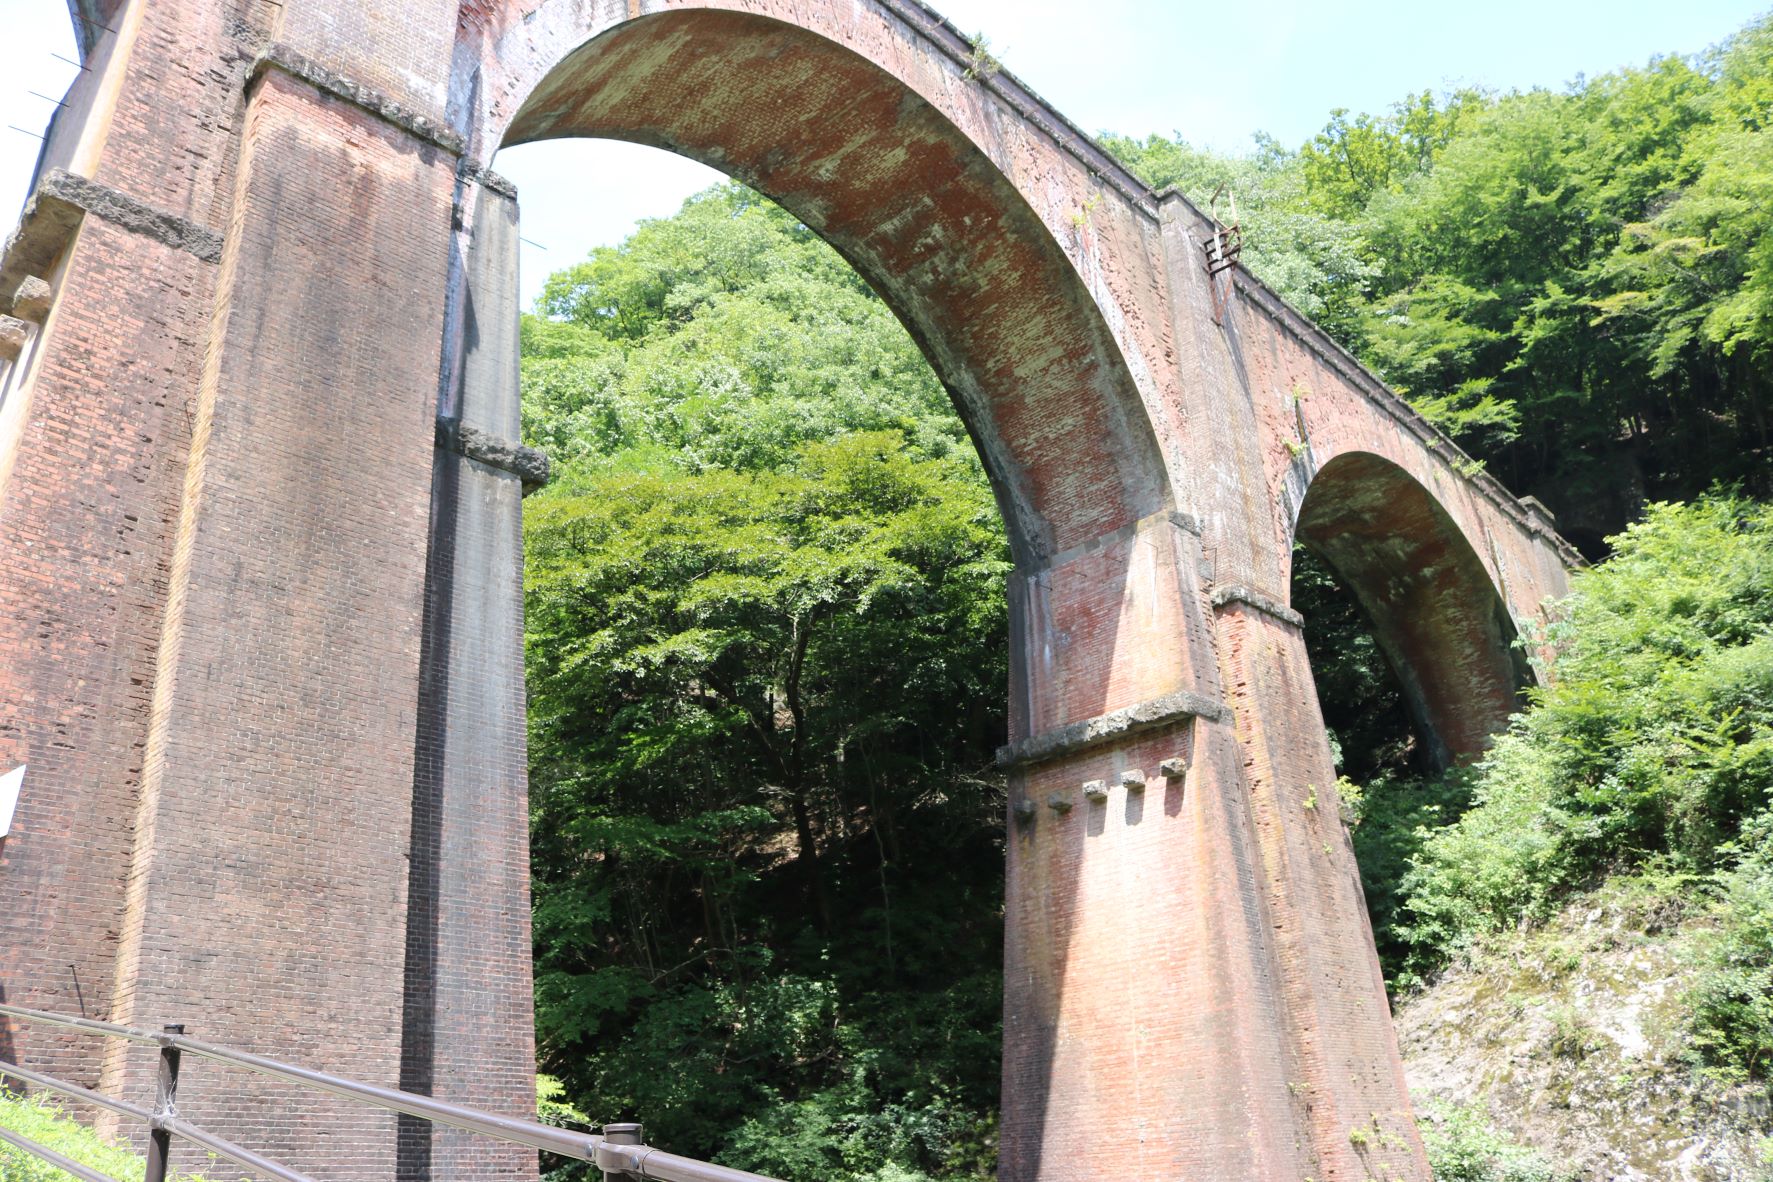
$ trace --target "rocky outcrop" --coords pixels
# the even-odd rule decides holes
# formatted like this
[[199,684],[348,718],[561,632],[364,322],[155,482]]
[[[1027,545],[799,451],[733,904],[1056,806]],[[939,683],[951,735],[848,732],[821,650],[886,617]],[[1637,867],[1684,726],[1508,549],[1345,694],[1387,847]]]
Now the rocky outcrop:
[[1399,1003],[1395,1019],[1409,1083],[1420,1107],[1469,1106],[1485,1110],[1493,1126],[1560,1163],[1571,1179],[1583,1182],[1762,1182],[1773,1174],[1773,1118],[1766,1088],[1725,1086],[1701,1074],[1686,1056],[1685,998],[1697,971],[1697,950],[1709,931],[1707,919],[1661,892],[1628,882],[1614,884],[1570,906],[1544,927],[1499,936],[1423,991]]

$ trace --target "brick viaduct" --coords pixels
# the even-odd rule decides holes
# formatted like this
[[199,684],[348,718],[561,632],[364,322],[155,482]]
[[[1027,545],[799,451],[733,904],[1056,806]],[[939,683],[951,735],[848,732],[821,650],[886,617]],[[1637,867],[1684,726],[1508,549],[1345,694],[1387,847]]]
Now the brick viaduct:
[[[1513,498],[1310,323],[1239,268],[1208,275],[1209,220],[1176,193],[1153,193],[917,0],[75,0],[87,63],[49,137],[31,200],[0,264],[0,771],[28,764],[14,828],[0,855],[0,987],[11,1001],[147,1024],[165,1021],[330,1070],[518,1113],[533,1105],[520,587],[520,497],[536,458],[516,447],[516,194],[486,167],[498,146],[565,135],[633,139],[708,162],[780,200],[848,257],[896,309],[953,395],[990,470],[1015,550],[1001,1179],[1426,1179],[1288,576],[1295,538],[1322,553],[1361,596],[1439,754],[1470,755],[1503,721],[1525,676],[1508,643],[1564,586],[1570,555],[1541,509]],[[533,1163],[341,1108],[298,1120],[252,1081],[193,1071],[184,1109],[341,1179],[533,1177]],[[144,1090],[151,1062],[17,1030],[0,1048],[108,1088]]]

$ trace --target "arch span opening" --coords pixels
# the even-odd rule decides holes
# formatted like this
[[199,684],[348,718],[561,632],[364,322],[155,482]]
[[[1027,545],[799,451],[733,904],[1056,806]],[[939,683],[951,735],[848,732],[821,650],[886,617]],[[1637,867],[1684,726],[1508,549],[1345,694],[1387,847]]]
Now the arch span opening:
[[543,77],[518,110],[503,141],[507,146],[558,137],[602,137],[651,144],[709,164],[780,203],[848,259],[902,319],[953,398],[991,477],[1019,565],[1089,542],[1163,508],[1162,458],[1137,389],[1096,301],[1047,227],[998,166],[963,131],[889,70],[804,28],[751,14],[712,9],[681,9],[627,20],[582,44]]
[[1397,464],[1371,453],[1347,453],[1330,460],[1313,478],[1295,524],[1295,539],[1325,563],[1359,603],[1371,625],[1373,636],[1396,677],[1430,767],[1437,769],[1476,757],[1519,707],[1522,693],[1531,680],[1530,669],[1515,643],[1517,631],[1506,605],[1462,530],[1430,492]]

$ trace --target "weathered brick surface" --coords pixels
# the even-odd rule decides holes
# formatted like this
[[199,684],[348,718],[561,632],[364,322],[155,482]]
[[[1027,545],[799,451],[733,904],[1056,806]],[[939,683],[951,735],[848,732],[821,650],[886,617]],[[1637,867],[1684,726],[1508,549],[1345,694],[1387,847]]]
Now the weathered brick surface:
[[[198,0],[124,7],[51,136],[50,162],[101,186],[51,278],[53,307],[30,368],[0,414],[0,760],[31,762],[16,832],[0,856],[0,989],[68,1010],[74,962],[90,1008],[145,1025],[163,1021],[331,1069],[521,1114],[532,1102],[517,477],[435,440],[515,436],[515,209],[477,179],[501,142],[597,134],[665,146],[714,164],[778,198],[843,251],[896,308],[950,389],[991,470],[1014,542],[1012,736],[1037,755],[1011,775],[1002,1172],[1006,1182],[1070,1178],[1425,1178],[1297,618],[1285,607],[1294,540],[1315,547],[1356,586],[1444,757],[1471,755],[1508,710],[1522,673],[1504,643],[1566,579],[1550,523],[1515,502],[1311,327],[1239,271],[1209,281],[1200,247],[1214,228],[1180,198],[1149,193],[1013,78],[973,64],[967,40],[912,0],[428,0],[412,4]],[[334,1178],[526,1178],[530,1157],[309,1101],[273,1104],[266,1089],[202,1067],[188,1073],[186,1112]],[[1073,724],[1178,701],[1199,704],[1081,747],[1038,741]],[[95,1058],[34,1034],[2,1049],[92,1076]],[[114,1054],[106,1081],[140,1095],[149,1059]],[[226,234],[220,268],[178,246]],[[1346,1135],[1378,1113],[1364,1153]]]
[[1101,715],[1177,691],[1197,690],[1200,675],[1193,663],[1207,648],[1210,625],[1199,600],[1199,539],[1171,514],[1161,514],[1114,534],[1100,545],[1061,555],[1050,566],[1026,567],[1011,579],[1013,690],[1010,727],[1015,738],[1050,731],[1067,723]]
[[445,108],[454,30],[459,0],[359,0],[349,3],[279,5],[271,37],[424,117],[441,118]]
[[[440,448],[434,467],[411,847],[401,1088],[520,1117],[532,1114],[535,1094],[529,910],[526,729],[522,658],[520,477]],[[446,380],[440,410],[445,418],[494,437],[513,440],[519,433],[516,302],[518,231],[515,202],[478,186],[465,197],[464,271],[450,331],[460,343],[459,365]],[[404,1120],[397,1173],[401,1179],[534,1177],[535,1155],[481,1137]]]
[[[116,1017],[145,1024],[177,1018],[211,1038],[269,1050],[338,1073],[392,1085],[400,1056],[404,912],[435,393],[452,176],[449,160],[297,81],[272,72],[252,97],[206,372],[196,391],[195,425],[155,689],[141,815],[119,958]],[[310,1116],[272,1139],[302,1160],[350,1162],[336,1176],[384,1179],[393,1172],[389,1118],[326,1099],[307,1099],[295,1110]],[[282,1113],[272,1087],[197,1071],[189,1080],[188,1110],[237,1129]],[[119,1051],[107,1063],[107,1083],[138,1094],[149,1087],[151,1060]]]
[[130,4],[112,19],[118,35],[105,34],[96,57],[111,64],[109,75],[78,83],[93,87],[92,112],[81,135],[62,127],[64,117],[58,116],[55,138],[66,143],[65,168],[124,191],[139,200],[218,231],[226,225],[234,189],[233,172],[238,153],[246,71],[271,6],[246,1],[232,3]]
[[[61,295],[33,364],[0,405],[0,550],[8,557],[0,588],[0,767],[29,766],[14,826],[0,853],[0,988],[11,1002],[104,1017],[109,1009],[124,884],[132,846],[156,652],[184,459],[215,268],[150,240],[95,222],[83,227],[56,280]],[[37,1029],[18,1031],[10,1047],[90,1085],[98,1083],[98,1044]]]
[[[1317,1156],[1312,1175],[1323,1178],[1427,1177],[1427,1166],[1410,1109],[1351,845],[1341,818],[1328,742],[1320,721],[1300,628],[1240,604],[1232,604],[1220,616],[1219,645],[1228,699],[1236,713],[1244,779],[1276,959],[1282,1008],[1293,1064],[1288,1083]],[[1370,1138],[1357,1144],[1348,1134],[1358,1127]]]

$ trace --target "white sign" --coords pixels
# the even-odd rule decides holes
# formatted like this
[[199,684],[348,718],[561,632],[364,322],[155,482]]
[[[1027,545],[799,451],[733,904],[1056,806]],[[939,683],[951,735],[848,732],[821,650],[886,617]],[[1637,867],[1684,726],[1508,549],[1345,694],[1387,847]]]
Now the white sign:
[[22,765],[17,768],[0,776],[0,840],[9,834],[12,820],[21,789],[26,767]]

